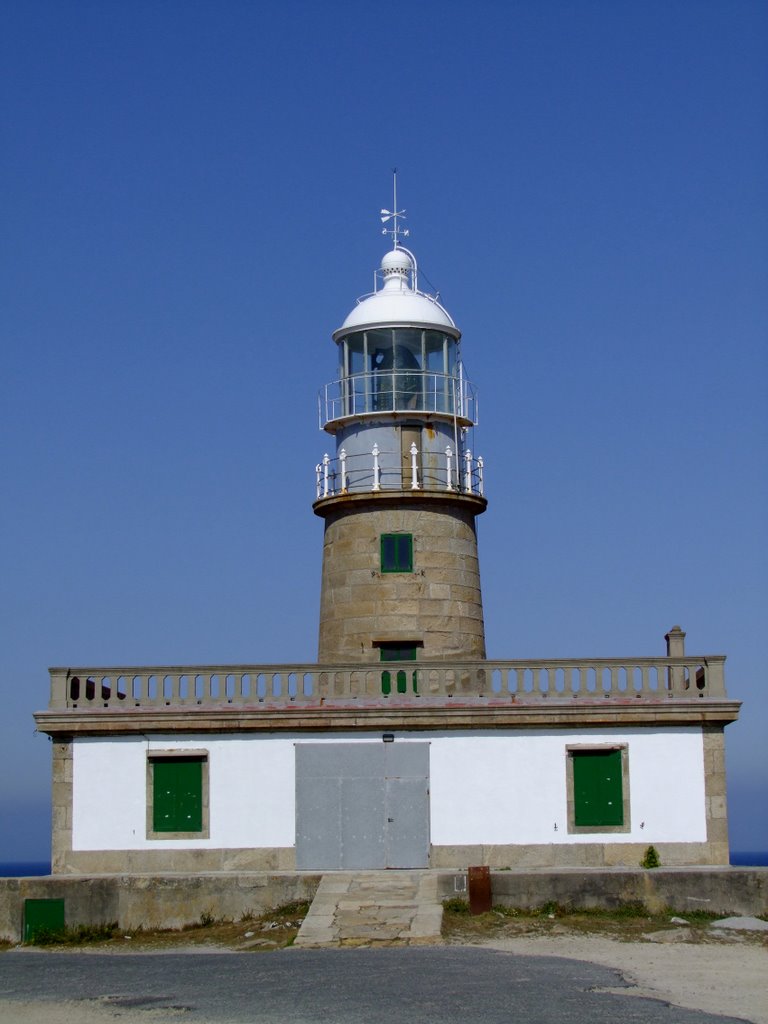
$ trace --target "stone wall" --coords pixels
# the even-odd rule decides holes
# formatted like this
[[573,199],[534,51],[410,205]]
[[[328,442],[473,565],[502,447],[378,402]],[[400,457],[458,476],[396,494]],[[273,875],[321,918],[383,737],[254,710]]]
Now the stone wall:
[[[612,909],[631,902],[641,902],[652,914],[670,907],[680,912],[702,910],[724,915],[759,915],[768,912],[768,868],[692,868],[641,870],[615,869],[491,872],[493,903],[533,910],[553,901],[563,906]],[[438,888],[440,899],[465,895],[466,874],[452,875],[441,873]]]
[[[18,942],[22,937],[24,899],[64,899],[66,926],[115,922],[127,932],[140,927],[178,928],[199,921],[202,915],[237,920],[250,913],[257,915],[295,900],[312,900],[322,874],[288,872],[178,875],[115,875],[0,879],[0,939]],[[628,902],[642,902],[652,913],[670,907],[678,911],[707,910],[719,914],[765,914],[768,910],[768,868],[690,868],[646,870],[617,868],[555,871],[492,871],[493,903],[523,908],[538,908],[549,902],[575,907],[614,908]],[[441,900],[456,896],[466,896],[467,872],[438,872],[438,893]]]
[[65,923],[69,927],[81,924],[98,924],[115,921],[126,931],[138,928],[177,928],[199,921],[204,914],[217,919],[239,920],[246,914],[258,915],[276,907],[299,900],[311,900],[319,884],[320,874],[273,873],[235,873],[215,875],[111,875],[70,877],[0,878],[0,938],[18,942],[22,934],[24,899],[63,899],[65,903]]

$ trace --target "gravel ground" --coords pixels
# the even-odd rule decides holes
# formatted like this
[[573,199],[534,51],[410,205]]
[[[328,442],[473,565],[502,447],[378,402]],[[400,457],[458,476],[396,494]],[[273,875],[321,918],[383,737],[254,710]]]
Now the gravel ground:
[[587,936],[570,935],[485,940],[481,945],[519,955],[552,956],[581,960],[618,969],[633,988],[615,990],[623,994],[641,995],[670,1002],[674,1005],[739,1018],[758,1024],[768,1024],[768,948],[763,944],[734,942],[728,945],[619,941],[595,935]]

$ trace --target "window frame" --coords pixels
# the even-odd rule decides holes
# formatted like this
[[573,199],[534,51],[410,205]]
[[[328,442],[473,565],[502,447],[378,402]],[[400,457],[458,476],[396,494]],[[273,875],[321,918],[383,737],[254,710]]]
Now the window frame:
[[[146,768],[146,838],[155,840],[166,839],[174,840],[197,839],[210,839],[209,787],[209,751],[205,749],[177,749],[154,749],[147,751]],[[156,762],[181,761],[198,761],[201,765],[201,829],[189,831],[165,830],[156,830],[154,825],[155,791],[155,766]]]
[[[380,570],[382,574],[403,573],[412,573],[414,561],[414,541],[413,534],[405,532],[380,533]],[[398,544],[398,539],[406,539],[408,542],[408,561],[407,568],[403,566],[399,557]],[[385,543],[391,539],[395,539],[394,550],[394,556],[392,560],[394,567],[386,567],[385,550]]]
[[[570,744],[566,746],[566,778],[568,834],[627,833],[631,831],[630,802],[630,780],[628,743],[587,743],[585,744]],[[620,752],[621,773],[622,824],[607,824],[585,825],[576,824],[576,798],[574,765],[575,757],[591,753]]]

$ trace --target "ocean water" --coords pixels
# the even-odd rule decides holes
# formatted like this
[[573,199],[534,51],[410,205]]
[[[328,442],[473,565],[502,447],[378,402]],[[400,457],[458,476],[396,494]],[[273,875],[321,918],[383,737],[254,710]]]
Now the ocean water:
[[730,856],[730,862],[732,866],[768,866],[768,851],[748,852],[732,852]]
[[0,862],[0,877],[15,877],[38,876],[50,874],[50,861],[22,861],[18,862]]

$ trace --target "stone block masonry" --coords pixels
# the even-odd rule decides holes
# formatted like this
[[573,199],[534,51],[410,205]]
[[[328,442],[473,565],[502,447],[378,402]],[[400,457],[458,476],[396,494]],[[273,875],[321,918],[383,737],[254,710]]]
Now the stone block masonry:
[[[346,502],[343,498],[315,507],[326,518],[320,620],[319,661],[374,662],[380,660],[376,642],[418,642],[420,659],[485,658],[484,624],[475,528],[476,501],[459,495],[434,501],[414,499],[411,494],[399,494],[397,504],[391,496]],[[413,566],[410,572],[381,572],[380,535],[402,532],[413,536]]]

